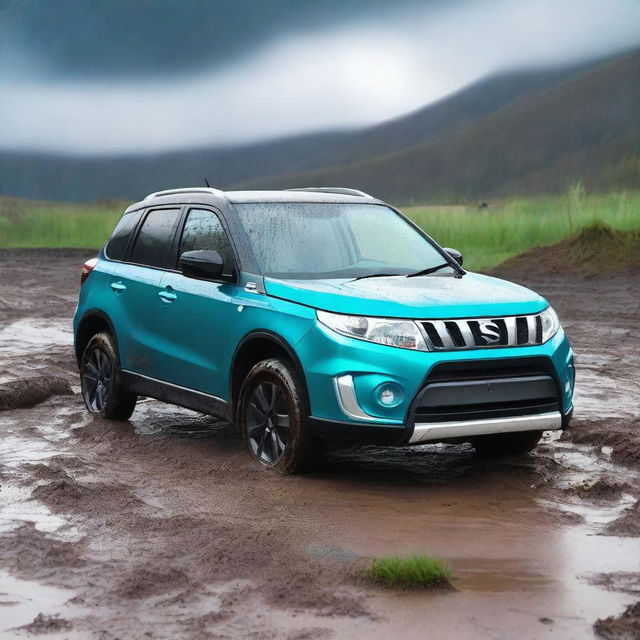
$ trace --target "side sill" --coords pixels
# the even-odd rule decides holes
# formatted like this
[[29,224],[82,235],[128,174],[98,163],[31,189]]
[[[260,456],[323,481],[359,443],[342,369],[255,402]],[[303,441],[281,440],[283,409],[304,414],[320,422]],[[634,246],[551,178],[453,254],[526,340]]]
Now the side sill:
[[231,420],[232,413],[230,404],[222,398],[201,392],[126,370],[121,370],[122,382],[127,390],[142,396],[148,397],[227,420]]

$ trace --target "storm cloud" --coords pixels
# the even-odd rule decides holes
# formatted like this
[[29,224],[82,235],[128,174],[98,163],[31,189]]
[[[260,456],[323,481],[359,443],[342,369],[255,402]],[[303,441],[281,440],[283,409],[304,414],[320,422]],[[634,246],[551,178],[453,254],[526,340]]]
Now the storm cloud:
[[319,2],[278,1],[164,2],[23,2],[0,11],[0,147],[7,149],[44,150],[79,153],[103,153],[164,150],[209,145],[229,145],[303,132],[362,126],[400,115],[436,100],[484,76],[511,69],[558,66],[605,56],[640,44],[640,3],[636,0],[472,0],[457,2],[403,2],[391,3],[326,0]]

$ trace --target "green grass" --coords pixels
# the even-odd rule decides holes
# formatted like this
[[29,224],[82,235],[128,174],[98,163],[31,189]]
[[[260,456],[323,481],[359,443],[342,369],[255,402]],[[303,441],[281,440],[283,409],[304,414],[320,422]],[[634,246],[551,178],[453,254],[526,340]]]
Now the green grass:
[[[488,209],[478,209],[475,205],[423,206],[408,207],[403,210],[442,245],[457,248],[463,252],[466,266],[472,270],[488,269],[532,247],[553,244],[569,236],[576,236],[585,228],[597,223],[605,223],[615,230],[640,230],[640,191],[624,191],[587,195],[578,183],[564,195],[514,199],[509,201],[492,203]],[[0,197],[0,247],[61,247],[97,249],[103,245],[125,208],[125,203],[107,202],[84,205],[76,204],[47,204]]]
[[4,199],[0,203],[0,247],[23,248],[27,247],[50,248],[80,248],[97,249],[103,246],[122,214],[126,205],[121,203],[98,203],[89,205],[33,203],[24,200]]
[[422,554],[414,554],[408,557],[398,557],[374,558],[368,574],[377,581],[389,587],[451,587],[452,574],[443,561],[436,557]]
[[443,246],[453,247],[463,252],[465,265],[472,270],[488,269],[532,247],[549,245],[560,241],[564,238],[577,235],[585,228],[597,223],[604,223],[616,230],[640,230],[640,192],[633,191],[591,195],[585,194],[579,184],[563,195],[512,200],[493,204],[487,209],[479,209],[472,205],[448,206],[420,206],[405,208],[404,212]]

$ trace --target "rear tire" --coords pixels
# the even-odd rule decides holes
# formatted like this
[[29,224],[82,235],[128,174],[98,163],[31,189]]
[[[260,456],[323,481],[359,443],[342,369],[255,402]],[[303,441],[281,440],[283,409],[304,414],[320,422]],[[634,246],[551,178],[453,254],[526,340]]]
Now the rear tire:
[[88,411],[93,414],[112,420],[125,421],[129,419],[134,410],[137,400],[137,395],[126,391],[122,383],[120,372],[119,361],[114,341],[109,333],[102,332],[93,336],[84,350],[81,362],[80,369],[82,395]]
[[238,400],[238,420],[244,441],[253,457],[263,465],[284,474],[297,474],[311,470],[322,457],[322,443],[313,435],[308,420],[309,413],[303,381],[291,362],[278,358],[270,358],[257,363],[250,371],[243,383]]
[[478,437],[474,440],[473,444],[478,454],[485,456],[502,456],[527,453],[533,450],[539,442],[542,436],[543,431],[528,431],[526,432],[521,432],[501,434],[492,434]]

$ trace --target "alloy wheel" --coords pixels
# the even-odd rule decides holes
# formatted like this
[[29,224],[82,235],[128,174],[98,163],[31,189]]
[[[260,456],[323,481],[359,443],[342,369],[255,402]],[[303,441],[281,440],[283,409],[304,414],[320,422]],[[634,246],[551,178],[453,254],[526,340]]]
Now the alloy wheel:
[[246,426],[249,443],[254,454],[262,462],[266,464],[274,464],[284,453],[289,437],[290,416],[289,405],[285,396],[276,384],[269,382],[262,382],[255,387],[249,400],[246,418]]
[[106,352],[99,348],[94,348],[88,356],[84,372],[83,381],[83,396],[88,407],[94,412],[98,413],[103,410],[111,393],[113,382],[113,364]]

